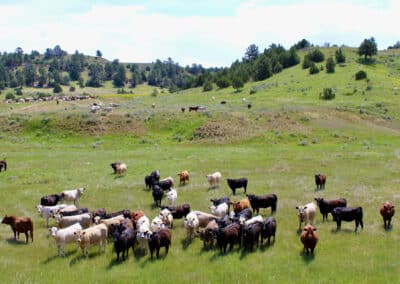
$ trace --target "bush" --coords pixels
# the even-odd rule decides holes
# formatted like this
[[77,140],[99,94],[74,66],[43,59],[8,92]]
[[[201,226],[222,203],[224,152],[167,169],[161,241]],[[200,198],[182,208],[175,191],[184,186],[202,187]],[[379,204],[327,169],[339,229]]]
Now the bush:
[[325,58],[323,53],[317,48],[312,51],[311,51],[306,55],[311,61],[316,62],[323,62]]
[[309,74],[313,75],[311,74],[315,74],[319,73],[320,70],[319,69],[316,65],[316,64],[313,63],[310,65]]
[[335,92],[331,89],[333,88],[325,88],[324,87],[322,95],[321,93],[320,95],[320,99],[327,100],[331,100],[335,98]]
[[5,95],[5,99],[7,100],[11,99],[9,100],[14,100],[15,99],[15,95],[13,93],[9,92]]
[[367,77],[367,73],[365,71],[362,70],[358,71],[355,75],[355,79],[358,80],[366,79]]
[[304,57],[304,59],[302,64],[302,68],[305,69],[309,68],[311,66],[312,62],[307,55]]
[[158,90],[154,88],[151,94],[151,96],[156,97],[158,94]]
[[16,89],[16,95],[21,96],[23,95],[22,89],[21,88],[17,88],[19,89]]
[[329,73],[334,73],[335,71],[335,66],[336,64],[333,58],[331,57],[329,57],[326,62],[326,72]]
[[222,88],[226,88],[230,86],[231,84],[230,80],[228,80],[230,79],[226,77],[223,77],[219,78],[216,82],[217,86],[222,89]]
[[208,80],[209,81],[205,81],[203,85],[203,91],[206,92],[211,91],[213,88],[212,82]]
[[249,92],[250,95],[257,93],[257,89],[253,87],[252,87]]
[[60,84],[56,84],[53,89],[53,93],[62,93],[62,86],[61,88]]
[[70,86],[69,90],[70,92],[74,92],[76,90],[75,86]]

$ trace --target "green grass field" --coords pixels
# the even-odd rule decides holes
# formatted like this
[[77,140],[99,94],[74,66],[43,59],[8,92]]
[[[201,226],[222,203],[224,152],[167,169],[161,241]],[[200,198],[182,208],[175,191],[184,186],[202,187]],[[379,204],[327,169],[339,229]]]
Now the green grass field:
[[[329,75],[324,72],[312,76],[298,65],[265,81],[247,84],[238,94],[232,88],[204,93],[199,89],[183,91],[175,94],[161,93],[155,97],[150,95],[152,88],[142,86],[132,94],[123,95],[99,94],[98,102],[121,104],[111,113],[89,114],[88,105],[94,101],[23,104],[0,104],[0,158],[6,157],[9,164],[7,172],[0,172],[0,196],[2,213],[33,217],[35,228],[34,243],[13,242],[10,226],[0,225],[0,270],[2,283],[160,283],[265,283],[271,281],[278,283],[398,283],[400,273],[399,246],[400,230],[396,214],[391,229],[385,232],[379,211],[381,203],[389,199],[397,207],[399,203],[400,139],[399,97],[396,90],[400,84],[397,57],[392,60],[391,54],[380,54],[374,66],[361,66],[348,50],[348,63],[343,67],[337,66],[335,74]],[[190,184],[178,187],[178,203],[188,202],[194,210],[209,211],[209,198],[227,196],[235,200],[245,197],[242,189],[233,197],[224,179],[246,176],[249,180],[248,192],[257,194],[276,193],[278,198],[276,243],[247,252],[237,249],[222,256],[218,251],[204,249],[199,237],[185,247],[183,220],[176,220],[172,235],[172,246],[166,258],[161,248],[161,259],[151,261],[149,254],[131,253],[125,262],[116,262],[111,240],[106,254],[97,254],[97,248],[92,247],[87,260],[73,243],[66,247],[67,257],[59,257],[52,238],[48,238],[44,219],[37,216],[36,208],[41,196],[83,186],[87,189],[79,205],[93,209],[104,207],[110,212],[126,208],[133,210],[141,208],[151,220],[159,211],[154,207],[151,193],[144,188],[144,176],[159,168],[162,177],[172,176],[177,180],[178,171],[186,169],[191,173]],[[364,229],[354,234],[354,223],[342,223],[342,231],[336,232],[336,226],[330,215],[328,222],[322,223],[322,216],[318,211],[315,224],[320,234],[314,257],[303,255],[298,229],[296,206],[311,202],[316,197],[332,198],[345,197],[349,206],[362,206],[364,211]],[[205,175],[219,170],[224,180],[218,189],[209,190]],[[127,162],[128,170],[125,176],[116,179],[109,164],[116,160]],[[315,192],[313,175],[322,171],[328,175],[326,190]],[[336,99],[323,102],[317,98],[324,87],[336,88]],[[354,81],[354,74],[360,67],[367,71],[372,89],[366,90],[367,82]],[[200,104],[207,109],[197,113],[181,113],[180,107]],[[271,214],[268,209],[260,212],[265,218]],[[257,88],[257,93],[249,95],[250,88]],[[220,100],[227,100],[227,105],[221,105]],[[249,110],[246,106],[249,101],[253,107]]]

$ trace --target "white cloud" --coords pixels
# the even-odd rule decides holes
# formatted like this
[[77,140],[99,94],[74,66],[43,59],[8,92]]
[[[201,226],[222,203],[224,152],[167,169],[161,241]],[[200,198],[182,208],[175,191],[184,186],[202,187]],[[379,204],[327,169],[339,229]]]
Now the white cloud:
[[[230,65],[234,60],[242,56],[247,46],[255,42],[262,50],[272,43],[281,43],[287,48],[304,37],[316,45],[326,42],[356,46],[365,38],[374,36],[380,48],[384,48],[400,39],[398,29],[400,22],[400,2],[392,0],[383,8],[374,6],[358,5],[351,2],[323,1],[309,1],[284,5],[267,5],[257,1],[248,1],[238,6],[234,15],[217,17],[191,16],[176,16],[151,13],[142,6],[121,6],[103,5],[95,6],[82,12],[70,12],[63,15],[59,13],[54,14],[42,7],[13,5],[0,5],[2,13],[0,20],[0,34],[1,50],[12,51],[19,46],[29,53],[32,48],[42,52],[47,48],[59,44],[70,53],[76,50],[93,55],[97,49],[101,50],[105,58],[112,59],[117,58],[124,62],[151,62],[158,58],[163,59],[170,57],[182,65],[200,63],[206,66]],[[31,12],[24,14],[23,9]]]

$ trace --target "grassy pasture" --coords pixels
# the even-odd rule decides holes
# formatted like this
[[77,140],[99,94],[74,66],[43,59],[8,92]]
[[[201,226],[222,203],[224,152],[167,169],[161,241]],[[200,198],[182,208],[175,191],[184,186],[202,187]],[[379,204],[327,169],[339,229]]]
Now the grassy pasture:
[[[125,95],[100,94],[98,101],[119,103],[120,107],[109,114],[89,114],[88,107],[91,101],[65,103],[9,104],[0,103],[0,158],[7,157],[9,170],[0,174],[0,189],[1,210],[10,214],[32,216],[35,224],[34,243],[13,242],[10,227],[0,225],[0,274],[3,283],[98,283],[188,283],[264,283],[270,281],[281,283],[397,283],[400,274],[399,247],[400,229],[395,215],[392,229],[385,231],[378,211],[382,201],[391,200],[397,208],[400,200],[398,189],[400,164],[399,99],[393,90],[399,83],[394,75],[397,69],[389,69],[386,65],[366,66],[372,89],[365,92],[366,82],[356,82],[352,76],[360,66],[350,55],[345,67],[337,67],[334,75],[321,74],[311,76],[298,65],[265,81],[246,85],[239,94],[230,89],[202,93],[200,89],[171,94],[161,93],[156,97],[150,96],[152,88],[142,87],[141,92]],[[172,246],[167,257],[161,248],[161,260],[150,261],[149,255],[131,254],[126,261],[117,263],[110,240],[107,253],[97,254],[97,248],[92,248],[86,260],[73,244],[66,246],[67,257],[58,257],[52,239],[46,236],[45,221],[37,216],[35,207],[43,195],[83,186],[88,188],[79,205],[93,209],[104,207],[109,211],[142,208],[151,219],[159,212],[154,208],[151,193],[144,189],[144,176],[154,169],[160,169],[162,177],[174,176],[182,169],[188,169],[192,177],[188,185],[178,187],[178,203],[189,202],[193,209],[208,211],[209,198],[227,195],[236,200],[245,197],[242,189],[234,198],[224,180],[218,189],[209,190],[204,176],[219,169],[224,178],[246,176],[249,180],[248,193],[274,193],[278,195],[277,223],[278,227],[275,245],[259,247],[249,254],[238,249],[221,256],[217,250],[204,250],[198,237],[186,247],[183,220],[176,220],[172,235]],[[363,206],[365,228],[354,234],[354,223],[344,223],[338,233],[330,215],[328,222],[322,223],[322,216],[317,212],[316,223],[320,239],[313,257],[304,255],[298,233],[297,205],[307,203],[320,196],[326,198],[345,197],[349,206]],[[128,168],[126,176],[116,179],[109,164],[116,160],[126,161]],[[329,175],[325,191],[314,192],[313,174],[323,172]],[[326,102],[317,98],[323,87],[336,87],[337,93],[335,100]],[[181,114],[180,106],[203,105],[207,108],[205,112]],[[243,96],[254,105],[250,111],[242,101]],[[256,94],[248,95],[252,87],[258,87]],[[260,212],[265,217],[271,215],[268,209]],[[221,105],[219,100],[227,100],[227,105]],[[149,107],[154,101],[156,109]]]

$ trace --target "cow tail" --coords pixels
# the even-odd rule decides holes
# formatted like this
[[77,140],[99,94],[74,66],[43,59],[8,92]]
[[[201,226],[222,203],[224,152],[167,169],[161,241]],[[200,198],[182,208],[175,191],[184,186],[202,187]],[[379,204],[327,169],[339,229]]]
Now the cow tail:
[[273,195],[275,199],[275,200],[271,206],[272,210],[272,212],[276,212],[278,199],[276,194],[273,194]]
[[359,221],[360,221],[361,228],[363,228],[363,212],[362,207],[359,207],[360,213],[360,217],[359,215],[360,219]]
[[34,228],[32,220],[30,223],[30,236],[33,243],[33,230]]

